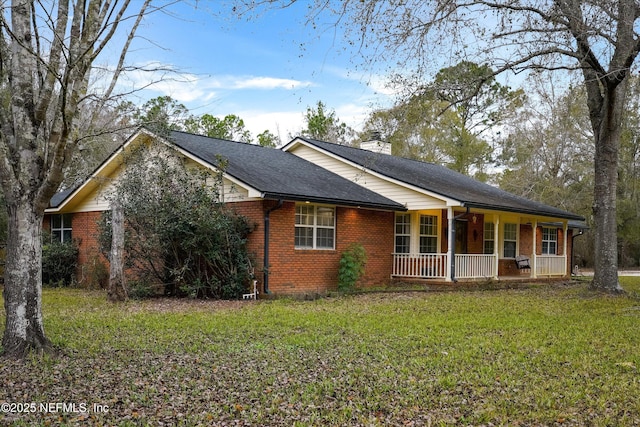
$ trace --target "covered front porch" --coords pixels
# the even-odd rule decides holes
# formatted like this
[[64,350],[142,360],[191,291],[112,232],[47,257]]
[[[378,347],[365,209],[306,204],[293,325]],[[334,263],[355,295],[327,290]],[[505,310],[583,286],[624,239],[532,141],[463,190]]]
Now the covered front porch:
[[397,277],[450,280],[495,279],[502,277],[525,277],[532,278],[557,276],[562,277],[567,275],[567,257],[562,255],[534,255],[530,262],[532,268],[524,269],[517,269],[515,260],[502,260],[512,262],[516,270],[512,270],[508,273],[499,275],[499,268],[500,260],[497,254],[455,254],[453,269],[454,274],[452,278],[451,271],[452,265],[449,261],[450,255],[446,253],[426,254],[415,254],[393,253],[393,271],[392,276]]
[[[435,279],[445,281],[465,281],[499,279],[565,277],[570,271],[568,257],[571,231],[568,226],[568,221],[545,217],[524,216],[511,213],[467,209],[462,211],[449,208],[405,212],[396,214],[392,278]],[[524,258],[527,262],[516,263],[516,257]]]

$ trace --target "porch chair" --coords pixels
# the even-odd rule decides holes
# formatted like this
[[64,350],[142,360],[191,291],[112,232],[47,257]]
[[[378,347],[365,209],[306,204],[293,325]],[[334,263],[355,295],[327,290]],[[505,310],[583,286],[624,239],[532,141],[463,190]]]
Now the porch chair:
[[524,269],[531,269],[529,257],[523,255],[519,255],[515,257],[515,261],[516,265],[519,270]]

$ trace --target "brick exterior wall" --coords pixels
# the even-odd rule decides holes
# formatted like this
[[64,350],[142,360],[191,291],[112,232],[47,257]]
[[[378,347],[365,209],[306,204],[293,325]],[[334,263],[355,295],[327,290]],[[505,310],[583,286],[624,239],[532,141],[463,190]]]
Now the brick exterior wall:
[[[469,254],[482,254],[484,250],[484,236],[483,232],[484,228],[484,214],[472,214],[467,214],[465,218],[468,220],[467,231],[467,248]],[[475,216],[475,222],[472,220]]]
[[[479,214],[460,212],[454,211],[454,217],[462,215],[458,220],[463,220],[467,222],[467,232],[466,236],[467,246],[467,253],[472,254],[482,254],[484,250],[484,214]],[[448,250],[448,213],[446,209],[443,209],[441,215],[442,215],[441,234],[441,240],[440,249],[442,253],[446,253]],[[455,233],[461,232],[458,228]],[[475,223],[473,219],[474,215],[476,219]]]
[[[520,224],[519,237],[519,251],[518,255],[523,255],[530,256],[533,252],[533,236],[532,225],[528,224]],[[539,249],[542,244],[537,243]],[[537,250],[539,253],[540,249]]]
[[[337,288],[339,262],[342,252],[346,250],[350,244],[356,242],[362,244],[367,254],[367,263],[364,275],[359,282],[359,286],[374,286],[388,283],[391,275],[394,236],[393,231],[394,213],[341,207],[336,207],[335,250],[299,250],[294,247],[295,213],[295,202],[287,202],[270,213],[269,259],[269,291],[275,294],[306,294],[323,293]],[[262,290],[264,273],[264,217],[266,211],[277,207],[277,202],[273,201],[229,203],[231,209],[251,219],[255,224],[254,232],[249,236],[248,248],[255,261],[256,275]]]
[[[335,250],[299,250],[294,247],[295,213],[295,202],[286,202],[278,209],[276,201],[260,200],[229,203],[229,208],[248,218],[253,227],[253,232],[249,235],[248,248],[261,292],[264,282],[264,220],[267,210],[274,209],[270,214],[269,259],[269,291],[274,294],[311,294],[322,293],[337,289],[339,262],[341,255],[352,242],[363,244],[367,254],[367,263],[364,276],[360,280],[357,286],[366,287],[386,285],[389,281],[392,271],[394,243],[394,213],[353,208],[336,207]],[[108,262],[100,252],[98,240],[98,221],[102,212],[82,212],[73,214],[72,225],[72,235],[79,248],[77,281],[82,286],[106,286],[108,278]],[[478,213],[475,224],[470,217],[467,227],[468,253],[483,253],[483,231],[484,217]],[[532,254],[534,233],[531,225],[520,224],[520,254]],[[529,271],[518,271],[512,259],[499,259],[499,276],[511,276],[528,275]],[[446,211],[443,211],[441,226],[442,231],[441,250],[447,252],[447,224]],[[535,234],[537,253],[541,255],[542,241],[542,227],[537,227]],[[562,254],[565,236],[563,230],[558,229],[558,255]],[[571,253],[571,230],[567,237],[567,254]],[[50,229],[50,215],[45,215],[44,229]],[[571,260],[567,258],[567,271],[571,272]]]
[[108,283],[109,264],[107,259],[103,255],[100,250],[99,241],[99,230],[98,223],[103,212],[93,212],[83,212],[73,214],[72,227],[72,234],[79,247],[78,272],[78,281],[81,286],[93,286],[106,287]]
[[[76,279],[79,285],[85,287],[106,287],[108,279],[108,260],[101,254],[98,241],[99,233],[98,222],[101,216],[102,212],[94,211],[92,212],[81,212],[72,214],[72,238],[78,247],[79,251],[78,256],[78,269],[76,275]],[[51,229],[51,215],[45,215],[43,223],[44,229],[48,231]]]

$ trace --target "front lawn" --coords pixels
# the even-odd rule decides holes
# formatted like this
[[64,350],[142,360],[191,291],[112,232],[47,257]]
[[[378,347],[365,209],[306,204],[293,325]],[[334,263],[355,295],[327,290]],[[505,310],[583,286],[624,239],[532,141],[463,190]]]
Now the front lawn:
[[[226,302],[177,300],[132,301],[120,306],[108,304],[103,293],[66,289],[47,289],[44,293],[45,331],[63,354],[55,358],[34,358],[26,362],[0,361],[0,425],[155,425],[284,425],[426,425],[640,425],[640,278],[625,280],[626,296],[616,297],[591,294],[584,284],[547,286],[528,289],[445,293],[383,293],[305,301]],[[4,314],[1,307],[0,332],[3,328]]]

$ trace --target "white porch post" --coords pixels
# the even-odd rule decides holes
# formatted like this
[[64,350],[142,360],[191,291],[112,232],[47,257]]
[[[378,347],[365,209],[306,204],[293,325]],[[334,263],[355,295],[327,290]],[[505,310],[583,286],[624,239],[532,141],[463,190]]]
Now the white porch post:
[[532,225],[533,229],[533,238],[531,262],[531,277],[536,279],[537,275],[537,230],[538,224],[537,220],[538,219],[534,220]]
[[446,268],[446,272],[445,281],[452,281],[451,267],[454,261],[452,256],[455,243],[452,231],[454,226],[454,212],[452,207],[447,207],[448,231],[448,237],[447,235],[448,242],[447,251]]
[[568,227],[568,221],[564,221],[563,232],[563,236],[564,240],[563,245],[563,255],[565,260],[564,265],[564,269],[563,276],[567,276],[567,269],[568,257],[567,253]]
[[494,244],[495,266],[495,278],[497,279],[499,275],[499,257],[500,259],[499,252],[499,232],[500,218],[496,213],[494,221]]

